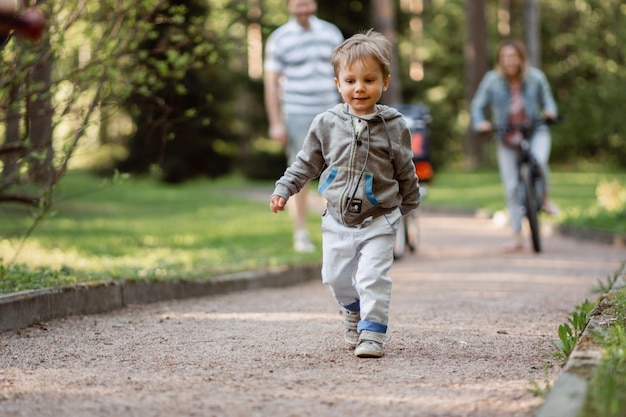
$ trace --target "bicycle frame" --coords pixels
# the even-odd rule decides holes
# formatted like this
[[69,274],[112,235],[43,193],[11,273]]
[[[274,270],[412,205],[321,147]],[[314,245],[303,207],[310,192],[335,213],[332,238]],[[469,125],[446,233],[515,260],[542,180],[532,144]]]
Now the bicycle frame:
[[[546,188],[545,178],[542,170],[531,150],[531,142],[537,127],[547,122],[542,120],[529,123],[519,126],[508,126],[503,133],[507,133],[513,131],[519,131],[522,137],[520,143],[516,148],[518,152],[517,164],[518,180],[517,190],[519,201],[523,211],[523,215],[527,218],[531,235],[532,246],[535,252],[541,252],[541,241],[539,219],[539,213],[541,212]],[[513,147],[512,146],[505,143],[505,146]]]
[[541,244],[539,218],[539,214],[542,208],[545,191],[545,179],[541,169],[531,150],[530,143],[532,136],[528,137],[524,136],[519,146],[518,163],[518,186],[519,200],[523,210],[524,216],[528,219],[531,236],[532,245],[535,252],[541,252]]

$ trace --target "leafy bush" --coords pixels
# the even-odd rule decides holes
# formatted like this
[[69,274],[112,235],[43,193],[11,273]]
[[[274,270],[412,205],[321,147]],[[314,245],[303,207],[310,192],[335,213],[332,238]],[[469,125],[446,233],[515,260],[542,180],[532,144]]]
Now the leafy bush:
[[240,157],[237,165],[237,169],[245,178],[253,180],[268,180],[275,181],[283,174],[287,166],[286,156],[282,146],[277,142],[272,141],[268,139],[259,139],[252,144],[250,151]]
[[554,343],[558,350],[555,356],[566,360],[570,355],[575,347],[578,340],[580,339],[589,319],[590,313],[593,311],[594,304],[585,299],[584,303],[576,307],[575,311],[571,312],[567,323],[561,324],[558,329],[559,341]]
[[612,233],[626,233],[626,188],[616,179],[611,180],[601,179],[596,188],[596,204],[590,206],[586,208],[574,208],[565,211],[561,223],[569,226],[589,228],[608,231]]

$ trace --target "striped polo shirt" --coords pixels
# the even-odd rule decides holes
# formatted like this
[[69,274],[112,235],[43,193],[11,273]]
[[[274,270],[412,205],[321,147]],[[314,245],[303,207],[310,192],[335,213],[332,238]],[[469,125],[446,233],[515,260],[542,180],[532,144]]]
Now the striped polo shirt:
[[305,114],[316,114],[324,111],[339,103],[340,98],[334,80],[334,75],[331,59],[334,48],[343,41],[343,35],[336,26],[315,16],[309,16],[310,30],[304,30],[293,17],[285,24],[276,29],[269,37],[266,43],[264,70],[283,74],[281,89],[282,111],[286,113]]

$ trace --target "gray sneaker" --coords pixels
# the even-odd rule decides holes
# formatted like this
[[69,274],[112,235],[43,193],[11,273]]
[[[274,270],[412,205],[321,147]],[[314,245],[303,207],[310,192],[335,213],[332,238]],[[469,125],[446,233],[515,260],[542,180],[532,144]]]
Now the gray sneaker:
[[366,330],[362,330],[359,336],[358,343],[355,350],[355,355],[360,358],[379,358],[383,356],[383,344],[386,338],[385,334]]
[[358,324],[360,320],[360,311],[351,311],[343,308],[340,310],[340,314],[343,318],[344,339],[346,344],[351,348],[355,348],[358,342],[359,336],[357,329]]

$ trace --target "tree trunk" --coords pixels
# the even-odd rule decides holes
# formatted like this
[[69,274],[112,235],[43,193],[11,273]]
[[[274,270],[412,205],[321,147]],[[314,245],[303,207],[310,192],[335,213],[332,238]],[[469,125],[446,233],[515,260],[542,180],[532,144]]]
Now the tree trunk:
[[[395,4],[393,0],[372,0],[371,5],[371,13],[374,29],[384,35],[391,41],[394,46],[397,45],[396,37],[395,14]],[[401,84],[398,66],[398,52],[394,50],[390,71],[392,80],[387,91],[382,96],[381,102],[388,104],[396,104],[401,103],[402,99],[401,94]]]
[[[20,132],[19,128],[20,122],[20,113],[19,108],[16,104],[17,97],[19,92],[19,85],[12,85],[9,93],[10,99],[8,100],[9,108],[6,113],[5,125],[6,127],[6,135],[3,147],[10,146],[17,146],[20,142]],[[5,185],[14,182],[14,177],[17,171],[18,167],[17,161],[21,152],[13,151],[2,155],[2,161],[3,165],[2,174],[2,181]]]
[[536,0],[525,0],[524,21],[524,32],[525,40],[531,64],[536,67],[541,67],[540,33],[539,26],[539,17],[540,13],[538,1]]
[[[485,0],[466,0],[467,34],[464,51],[465,60],[466,82],[466,101],[470,103],[482,78],[488,69],[487,46],[487,38],[485,8]],[[477,133],[470,129],[467,133],[467,162],[470,168],[474,168],[483,162],[483,149],[481,138]]]
[[[39,184],[44,184],[52,180],[54,169],[53,165],[54,153],[52,142],[52,132],[53,110],[49,91],[51,83],[52,61],[48,60],[39,62],[34,68],[31,74],[31,83],[38,85],[43,85],[41,92],[29,104],[29,120],[30,124],[29,135],[31,147],[35,151],[30,159],[30,173],[33,181]],[[47,39],[42,39],[46,44],[42,50],[45,51],[49,49],[49,43]]]

